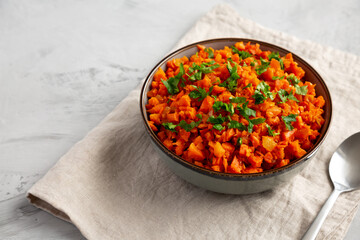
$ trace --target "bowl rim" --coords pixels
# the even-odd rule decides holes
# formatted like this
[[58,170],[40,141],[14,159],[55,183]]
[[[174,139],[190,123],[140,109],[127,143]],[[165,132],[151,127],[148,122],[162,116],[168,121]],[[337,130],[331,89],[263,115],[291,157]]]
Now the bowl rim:
[[[146,131],[159,149],[174,161],[189,169],[196,171],[198,173],[209,176],[226,180],[244,181],[245,180],[256,180],[276,176],[284,173],[295,168],[309,159],[316,153],[328,134],[332,119],[332,114],[333,106],[330,92],[325,82],[321,76],[313,67],[300,57],[292,52],[286,49],[270,43],[254,39],[244,38],[213,38],[192,43],[178,49],[170,53],[160,60],[151,70],[145,79],[140,92],[140,109],[142,118],[145,125]],[[322,134],[312,148],[302,157],[291,162],[287,165],[279,168],[271,169],[258,173],[229,173],[219,172],[201,167],[186,161],[186,160],[177,155],[166,148],[150,127],[146,118],[145,103],[144,99],[147,98],[145,91],[146,86],[153,80],[151,77],[160,66],[165,63],[176,55],[181,53],[200,44],[207,44],[215,42],[242,42],[240,41],[247,42],[257,43],[261,46],[265,46],[286,52],[291,53],[296,61],[308,67],[320,82],[323,88],[325,93],[328,97],[329,111],[329,120],[321,128],[325,127],[324,134]]]

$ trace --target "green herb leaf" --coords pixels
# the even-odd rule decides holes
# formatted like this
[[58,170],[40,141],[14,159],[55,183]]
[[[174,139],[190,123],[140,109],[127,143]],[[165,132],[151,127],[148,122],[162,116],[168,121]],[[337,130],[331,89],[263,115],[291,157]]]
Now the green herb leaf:
[[237,121],[233,120],[231,120],[228,124],[228,128],[231,129],[229,128],[234,128],[244,131],[242,130],[246,130],[246,126],[243,124]]
[[235,63],[236,64],[232,67],[229,61],[227,63],[227,68],[230,74],[230,77],[222,83],[218,85],[222,87],[226,87],[230,92],[234,91],[237,87],[237,81],[240,77],[237,72],[237,64]]
[[249,52],[243,51],[238,50],[235,46],[233,46],[231,47],[233,52],[236,54],[238,54],[241,59],[245,59],[252,56]]
[[203,118],[201,114],[196,114],[196,117],[200,119],[202,119]]
[[255,117],[256,115],[256,111],[247,107],[247,106],[249,102],[248,101],[246,102],[242,105],[242,108],[239,104],[237,107],[237,110],[238,108],[240,114],[246,119],[248,120],[250,116],[251,116]]
[[224,127],[220,124],[215,124],[214,126],[213,124],[213,129],[215,129],[221,131],[225,128],[226,127]]
[[[214,69],[218,68],[220,65],[218,64],[214,64],[216,62],[214,61],[213,61],[206,63],[202,63],[200,66],[194,63],[193,63],[191,67],[189,67],[188,71],[188,76],[190,80],[194,81],[197,80],[201,80],[202,78],[202,74],[205,74],[212,73]],[[191,75],[189,75],[189,74],[193,74]]]
[[179,90],[178,85],[180,81],[185,73],[182,62],[180,65],[180,69],[179,73],[175,76],[168,79],[167,81],[161,80],[167,89],[169,94],[173,95],[179,92]]
[[233,105],[230,103],[228,104],[221,101],[217,101],[213,104],[213,108],[215,112],[216,112],[222,109],[223,110],[227,111],[228,112],[232,115],[233,115],[235,111]]
[[264,118],[258,118],[254,119],[248,120],[249,123],[248,128],[248,132],[251,133],[252,133],[253,127],[255,125],[260,124],[264,122],[265,122],[266,119]]
[[168,123],[162,123],[162,124],[165,128],[165,129],[169,130],[173,132],[176,132],[175,128],[178,126],[170,122],[166,122]]
[[299,85],[295,85],[296,93],[297,94],[302,95],[306,95],[308,90],[307,87],[307,85],[302,86],[300,87]]
[[211,116],[208,118],[208,121],[212,124],[220,124],[224,123],[226,119],[221,114],[217,117]]
[[260,56],[261,65],[255,68],[255,70],[257,74],[257,75],[261,75],[262,73],[266,72],[270,65],[270,62],[266,61],[262,58]]
[[198,98],[198,101],[201,101],[207,96],[211,93],[212,89],[212,86],[209,90],[209,93],[207,92],[206,91],[204,88],[198,87],[194,85],[191,86],[195,88],[195,90],[191,91],[189,94],[190,97],[194,99]]
[[237,103],[241,104],[246,102],[246,98],[244,97],[230,97],[229,99],[231,103]]
[[273,76],[272,79],[273,80],[279,80],[284,79],[285,76],[280,76],[282,77],[277,76]]
[[245,89],[253,86],[252,85],[251,83],[250,83],[248,84],[244,87],[241,89]]
[[190,132],[193,128],[198,126],[201,122],[202,121],[192,122],[189,124],[184,120],[183,120],[177,125],[182,128],[188,132]]
[[274,53],[276,52],[273,52],[269,54],[268,57],[270,63],[271,59],[274,59],[279,61],[281,68],[282,69],[284,69],[284,66],[283,61],[280,56],[278,52]]
[[299,83],[300,81],[294,74],[290,74],[287,78],[288,82],[293,85],[295,85]]
[[242,138],[240,136],[237,140],[237,144],[235,145],[240,146],[242,143]]
[[285,124],[286,128],[291,131],[291,129],[292,131],[294,127],[291,124],[291,123],[296,121],[296,116],[297,118],[298,114],[290,114],[287,116],[283,116],[281,117],[282,119]]
[[269,135],[274,137],[275,136],[279,135],[281,133],[276,133],[274,129],[273,131],[270,126],[267,124],[266,123],[267,130],[268,128],[268,133]]
[[210,58],[214,58],[214,54],[213,50],[209,48],[205,48],[204,51],[208,53],[208,57]]
[[281,88],[278,92],[279,98],[280,96],[281,102],[279,103],[285,103],[289,98],[289,100],[293,100],[297,102],[299,102],[299,101],[292,93],[288,93],[286,90],[282,89]]
[[272,100],[274,100],[274,96],[270,90],[270,86],[263,81],[257,85],[257,86],[253,96],[252,96],[255,100],[255,104],[259,104],[263,102],[264,102],[265,99],[269,98]]

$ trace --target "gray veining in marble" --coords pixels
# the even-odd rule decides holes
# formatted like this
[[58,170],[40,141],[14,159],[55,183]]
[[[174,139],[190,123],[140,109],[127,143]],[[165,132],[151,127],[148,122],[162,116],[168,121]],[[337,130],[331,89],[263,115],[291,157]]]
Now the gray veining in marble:
[[[30,0],[26,1],[1,0],[0,5],[0,181],[0,239],[83,239],[79,231],[73,226],[31,206],[24,197],[27,190],[75,143],[85,136],[87,132],[99,123],[141,80],[158,60],[169,51],[181,36],[191,27],[193,23],[215,5],[223,1],[213,0],[189,1],[141,0],[117,1],[113,0],[107,1],[56,0],[50,1]],[[360,2],[356,0],[342,1],[304,1],[300,0],[292,1],[283,0],[271,1],[260,0],[254,1],[225,1],[237,10],[241,15],[267,27],[286,32],[303,39],[307,39],[360,55],[360,13]],[[357,239],[360,234],[360,217],[359,212],[350,229],[346,239]]]

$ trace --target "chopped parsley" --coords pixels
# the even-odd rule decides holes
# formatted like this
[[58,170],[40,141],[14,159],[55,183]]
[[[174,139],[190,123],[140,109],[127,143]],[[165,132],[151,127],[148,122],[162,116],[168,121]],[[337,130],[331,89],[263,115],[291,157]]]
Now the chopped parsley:
[[225,122],[226,118],[224,116],[223,118],[221,114],[217,117],[211,116],[208,118],[208,120],[212,125],[213,123],[213,129],[215,129],[221,131],[225,128],[221,125],[221,124]]
[[264,122],[265,122],[266,119],[264,118],[258,118],[254,119],[248,119],[249,124],[248,127],[248,132],[251,133],[252,133],[253,127],[255,125],[260,124]]
[[161,80],[167,89],[169,94],[172,95],[173,95],[179,92],[179,90],[178,85],[181,79],[183,79],[183,75],[185,74],[184,68],[182,62],[180,65],[180,70],[178,74],[176,76],[172,77],[165,81],[163,80]]
[[237,141],[236,145],[239,146],[242,144],[242,139],[240,136],[237,140]]
[[228,127],[229,129],[234,128],[241,130],[242,130],[242,131],[247,129],[245,125],[237,121],[233,120],[232,120],[228,123]]
[[241,88],[244,89],[252,87],[252,83],[247,84],[245,87]]
[[238,54],[242,61],[243,58],[244,59],[245,59],[252,56],[249,52],[243,51],[238,50],[235,46],[233,46],[231,47],[233,52],[236,54]]
[[214,58],[214,54],[213,50],[209,48],[205,48],[204,50],[207,54],[208,52],[208,57],[210,58]]
[[279,98],[280,96],[281,102],[279,103],[284,103],[288,100],[293,100],[297,102],[299,102],[299,101],[292,93],[288,93],[286,90],[282,89],[281,88],[278,92]]
[[296,85],[295,84],[296,94],[302,95],[306,95],[308,90],[306,85],[302,86]]
[[221,114],[217,117],[211,116],[208,118],[208,121],[212,124],[220,124],[224,123],[226,119]]
[[246,98],[244,97],[230,97],[229,99],[231,103],[237,103],[241,104],[246,102]]
[[297,118],[298,114],[290,114],[287,116],[283,116],[281,117],[283,121],[284,122],[287,129],[291,131],[291,130],[295,129],[294,128],[291,123],[296,121],[296,116]]
[[209,92],[206,92],[206,90],[204,88],[198,87],[194,85],[191,86],[195,88],[195,90],[191,91],[189,94],[190,97],[194,99],[198,99],[198,101],[201,101],[212,92],[213,87],[214,86],[210,87]]
[[273,131],[270,126],[267,124],[266,125],[266,126],[268,130],[268,134],[271,136],[276,136],[280,134],[281,133],[276,133],[274,129]]
[[[202,63],[200,66],[194,63],[193,63],[191,67],[189,67],[187,75],[191,81],[201,80],[202,78],[202,74],[207,74],[213,72],[213,70],[219,67],[220,66],[219,64],[215,64],[215,61],[211,61],[207,63]],[[193,75],[188,75],[191,74]]]
[[215,112],[217,112],[222,109],[223,110],[227,111],[228,112],[232,115],[233,115],[235,111],[234,110],[234,106],[230,103],[228,104],[221,101],[217,101],[213,104],[213,108]]
[[188,124],[185,120],[183,120],[177,125],[182,128],[186,131],[189,132],[194,128],[198,126],[201,122],[201,120],[196,122],[192,122]]
[[264,102],[265,99],[270,98],[272,101],[275,98],[273,94],[270,90],[270,86],[263,81],[257,85],[257,86],[253,96],[252,96],[255,100],[255,104],[259,104]]
[[280,56],[278,52],[274,53],[276,52],[273,52],[269,54],[268,57],[269,61],[271,61],[271,59],[275,59],[275,60],[279,61],[281,69],[284,69],[284,66],[283,61]]
[[272,79],[273,80],[279,80],[284,79],[285,76],[280,76],[282,77],[277,76],[273,76]]
[[240,77],[237,72],[237,64],[235,63],[233,67],[231,65],[229,61],[227,63],[227,68],[231,76],[222,83],[218,86],[225,87],[231,92],[234,91],[237,87],[237,81]]
[[173,132],[176,132],[175,128],[178,126],[170,122],[166,122],[168,123],[162,123],[162,124],[165,128],[165,129],[169,130]]
[[260,65],[255,68],[255,72],[256,70],[257,75],[261,75],[262,73],[266,72],[270,65],[270,62],[266,61],[262,58],[260,56],[261,65]]

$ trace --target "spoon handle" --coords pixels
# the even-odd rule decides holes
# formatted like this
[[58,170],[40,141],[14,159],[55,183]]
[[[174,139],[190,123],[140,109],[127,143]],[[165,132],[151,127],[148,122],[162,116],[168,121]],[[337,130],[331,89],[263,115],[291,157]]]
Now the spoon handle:
[[335,202],[341,192],[341,191],[334,189],[333,191],[325,203],[315,219],[303,237],[302,240],[314,240],[316,237],[323,223],[331,209]]

